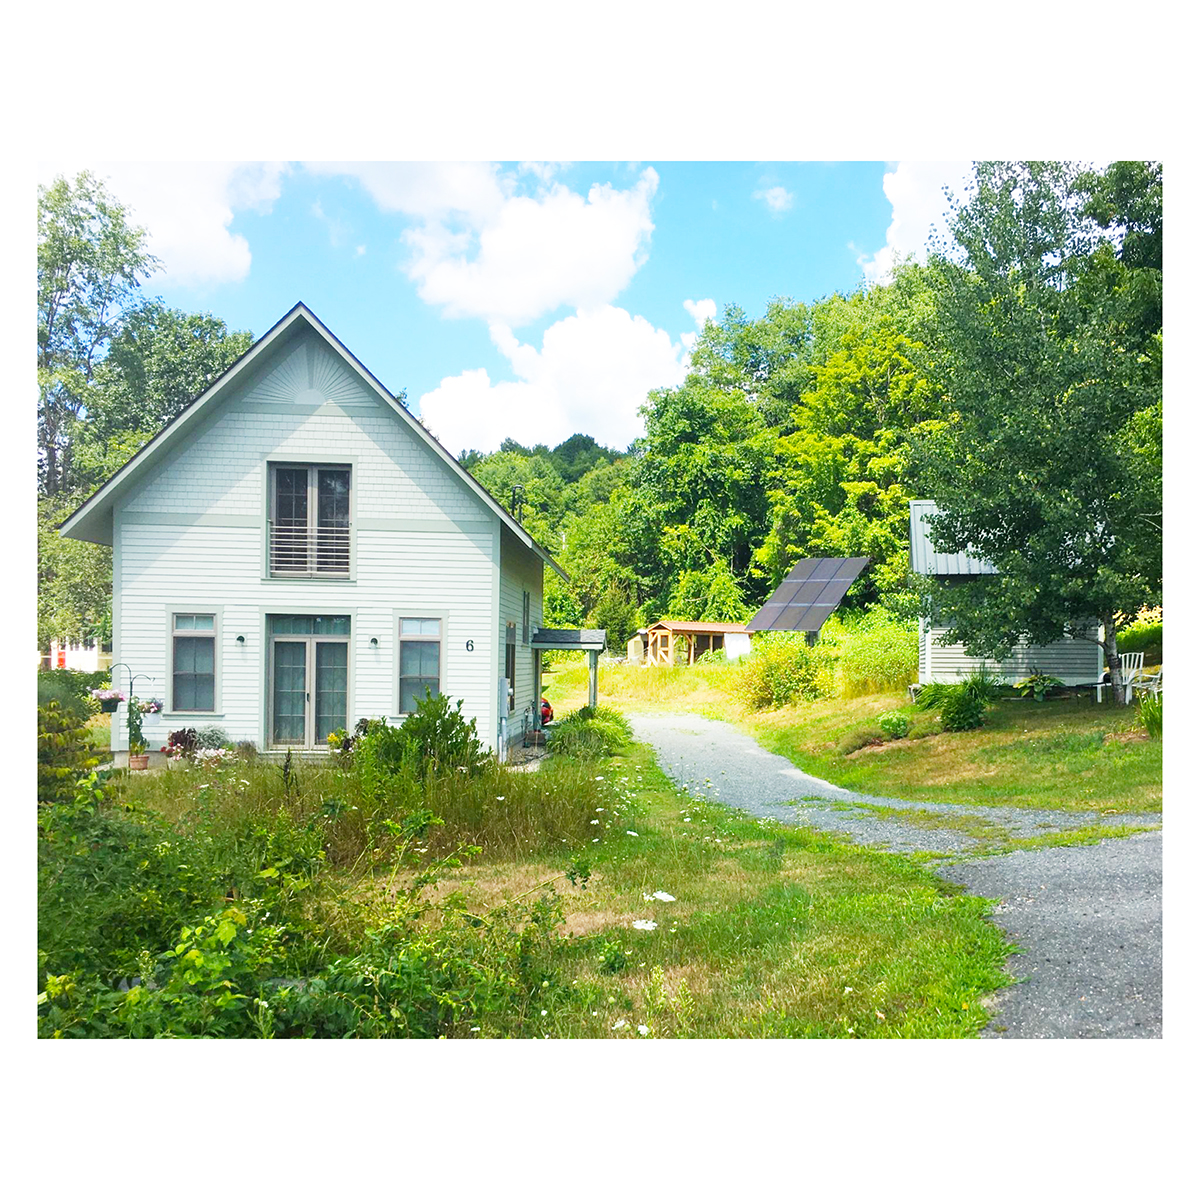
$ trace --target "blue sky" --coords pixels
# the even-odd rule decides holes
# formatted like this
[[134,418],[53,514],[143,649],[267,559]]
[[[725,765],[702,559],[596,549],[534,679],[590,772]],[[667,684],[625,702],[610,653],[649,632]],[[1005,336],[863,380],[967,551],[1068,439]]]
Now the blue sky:
[[232,326],[260,334],[302,299],[386,385],[407,398],[449,449],[494,449],[504,436],[551,445],[578,431],[622,447],[641,431],[637,410],[649,388],[680,383],[686,370],[688,350],[704,320],[732,303],[757,316],[774,295],[809,300],[885,277],[892,253],[919,253],[943,205],[941,187],[965,179],[967,163],[666,163],[50,163],[38,173],[45,179],[86,166],[102,176],[150,233],[151,247],[163,264],[146,288],[182,310],[211,311]]

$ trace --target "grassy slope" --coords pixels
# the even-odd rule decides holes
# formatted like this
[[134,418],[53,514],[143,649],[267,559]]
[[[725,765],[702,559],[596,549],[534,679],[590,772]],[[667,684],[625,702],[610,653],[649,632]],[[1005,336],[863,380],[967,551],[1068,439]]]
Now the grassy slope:
[[[806,771],[852,789],[874,795],[904,799],[1103,812],[1162,811],[1162,742],[1123,737],[1137,721],[1133,712],[1083,698],[1060,701],[1004,700],[990,708],[984,727],[975,731],[894,742],[882,751],[860,751],[849,757],[838,750],[839,742],[861,729],[876,731],[879,713],[900,708],[914,718],[914,727],[935,728],[936,719],[909,706],[903,693],[805,703],[772,712],[746,713],[729,694],[730,667],[662,669],[612,666],[600,672],[600,701],[628,711],[690,711],[734,721],[767,748],[785,756]],[[563,663],[549,672],[546,693],[557,710],[567,711],[579,703],[586,690],[586,671],[574,663]]]
[[[561,884],[568,931],[546,986],[545,1017],[536,1002],[525,1013],[521,1034],[563,1037],[634,1037],[643,1023],[653,1036],[973,1037],[989,1018],[983,999],[1010,979],[1001,971],[1008,949],[996,927],[985,919],[991,903],[960,894],[913,863],[805,830],[740,818],[725,809],[688,800],[660,773],[648,748],[637,746],[598,770],[620,786],[616,800],[597,816],[600,841],[586,849],[593,876],[584,890]],[[442,883],[493,905],[562,870],[565,863],[550,855],[542,860],[469,865]],[[677,898],[672,903],[643,898],[660,889]],[[654,931],[634,930],[637,919],[657,921]]]

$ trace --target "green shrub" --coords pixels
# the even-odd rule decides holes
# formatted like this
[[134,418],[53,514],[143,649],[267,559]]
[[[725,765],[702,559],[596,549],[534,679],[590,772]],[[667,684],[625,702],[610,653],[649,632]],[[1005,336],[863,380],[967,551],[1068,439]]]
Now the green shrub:
[[[37,702],[40,709],[53,701],[58,704],[60,711],[71,713],[84,723],[99,710],[97,704],[90,696],[90,683],[94,675],[65,669],[49,671],[39,671],[37,677]],[[102,686],[107,676],[96,686]]]
[[604,706],[586,706],[557,721],[548,731],[547,749],[553,754],[585,758],[605,757],[620,753],[629,747],[632,739],[631,727],[621,712]]
[[894,710],[880,715],[878,722],[881,729],[893,740],[906,737],[910,724],[910,718],[898,710]]
[[882,608],[874,608],[854,622],[848,622],[839,630],[837,626],[830,626],[823,640],[839,644],[839,656],[837,670],[840,694],[847,697],[897,690],[916,680],[919,651],[918,628],[915,622],[898,620]]
[[965,731],[981,726],[986,705],[978,696],[966,690],[964,684],[950,689],[940,704],[940,715],[943,728],[951,732]]
[[1144,665],[1156,665],[1162,663],[1162,645],[1163,629],[1161,621],[1149,621],[1137,620],[1117,632],[1117,648],[1120,653],[1129,653],[1144,652]]
[[985,705],[994,702],[1000,694],[1003,685],[999,675],[989,672],[981,662],[978,667],[963,681],[962,686],[964,693],[977,699]]
[[405,719],[400,730],[414,748],[420,763],[435,770],[464,769],[473,775],[481,768],[488,753],[479,741],[475,717],[465,721],[461,713],[463,702],[461,698],[452,709],[448,697],[443,694],[432,696],[427,691],[426,698],[418,702],[416,711]]
[[948,697],[953,694],[957,686],[940,682],[932,682],[922,686],[916,695],[915,706],[922,711],[929,711],[939,708]]
[[1142,692],[1138,704],[1138,715],[1139,721],[1148,736],[1159,740],[1162,736],[1162,708],[1163,698],[1160,691],[1157,695]]
[[210,750],[220,749],[230,745],[225,730],[220,726],[212,724],[200,727],[197,731],[197,738],[198,748]]
[[73,796],[78,783],[101,762],[85,729],[87,717],[81,718],[74,709],[64,708],[54,699],[38,709],[38,803],[55,803]]
[[830,698],[835,694],[834,670],[837,651],[833,644],[820,642],[810,647],[804,634],[769,631],[754,638],[752,654],[742,661],[734,682],[734,692],[746,707],[753,709],[777,708],[796,700]]
[[1040,673],[1036,673],[1018,681],[1013,685],[1023,697],[1032,695],[1036,702],[1043,702],[1046,695],[1056,688],[1061,688],[1065,686],[1060,679]]

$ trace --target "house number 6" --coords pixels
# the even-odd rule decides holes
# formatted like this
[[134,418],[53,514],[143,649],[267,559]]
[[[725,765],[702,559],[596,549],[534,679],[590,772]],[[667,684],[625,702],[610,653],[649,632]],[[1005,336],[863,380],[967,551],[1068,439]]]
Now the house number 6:
[[473,639],[466,641],[466,652],[473,652],[474,648],[474,644]]

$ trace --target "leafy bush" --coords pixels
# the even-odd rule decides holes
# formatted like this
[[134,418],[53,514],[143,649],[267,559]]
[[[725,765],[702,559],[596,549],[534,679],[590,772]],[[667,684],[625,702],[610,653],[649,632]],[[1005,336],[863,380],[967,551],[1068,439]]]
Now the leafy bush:
[[977,699],[984,705],[994,702],[1000,694],[1003,685],[999,675],[989,672],[981,662],[978,667],[963,681],[962,686],[964,693]]
[[796,700],[830,698],[835,694],[834,666],[836,659],[836,647],[828,643],[808,644],[804,634],[769,631],[754,638],[752,654],[743,660],[734,682],[735,693],[746,707],[754,709],[777,708]]
[[556,722],[549,732],[547,747],[550,753],[583,758],[605,757],[619,753],[628,748],[632,739],[632,731],[626,718],[619,711],[603,706],[586,706]]
[[910,724],[910,718],[898,710],[894,710],[880,715],[878,722],[881,729],[893,740],[906,737]]
[[901,621],[880,607],[871,610],[859,619],[842,627],[830,626],[824,640],[837,643],[840,649],[837,670],[840,694],[847,697],[897,690],[916,680],[919,648],[917,625],[912,621]]
[[201,727],[197,732],[198,749],[214,750],[224,748],[230,744],[225,731],[221,726],[212,724]]
[[1042,702],[1049,691],[1066,686],[1058,678],[1038,673],[1034,673],[1028,677],[1017,681],[1014,686],[1024,698],[1032,695],[1037,702]]
[[1156,695],[1142,692],[1138,704],[1138,715],[1139,721],[1148,736],[1159,740],[1162,736],[1162,709],[1163,697],[1161,691]]
[[965,731],[981,726],[986,705],[977,695],[967,690],[965,685],[959,685],[949,690],[940,704],[940,715],[943,728],[951,732]]
[[1162,646],[1163,630],[1162,621],[1137,620],[1117,632],[1117,648],[1120,653],[1129,653],[1144,652],[1144,665],[1156,665],[1162,662]]
[[940,682],[932,682],[922,686],[918,692],[914,703],[917,708],[924,711],[928,711],[939,708],[948,697],[953,694],[957,686]]
[[86,716],[82,720],[74,709],[61,707],[53,698],[38,710],[38,803],[55,803],[73,796],[78,783],[101,762],[85,730]]
[[465,721],[461,713],[463,702],[460,698],[453,709],[445,694],[430,696],[427,691],[426,699],[418,701],[416,711],[405,719],[400,730],[414,748],[420,762],[436,771],[463,768],[469,773],[477,773],[487,757],[487,752],[479,741],[475,717]]
[[[90,696],[92,674],[65,669],[49,671],[39,671],[37,677],[37,702],[40,709],[53,701],[57,704],[61,712],[72,714],[84,723],[98,711],[98,705]],[[106,673],[97,673],[103,676],[102,682],[107,679]]]

